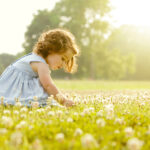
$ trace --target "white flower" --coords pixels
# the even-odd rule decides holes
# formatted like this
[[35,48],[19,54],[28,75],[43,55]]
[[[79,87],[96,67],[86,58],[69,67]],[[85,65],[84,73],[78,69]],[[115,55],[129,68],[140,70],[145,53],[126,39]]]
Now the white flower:
[[110,111],[106,113],[106,119],[110,120],[114,118],[114,112],[112,112]]
[[20,129],[25,128],[27,124],[26,121],[21,121],[20,123],[16,125],[16,129]]
[[47,111],[52,109],[51,108],[50,106],[46,106],[45,110]]
[[68,115],[69,113],[69,111],[65,111],[65,114]]
[[3,113],[5,115],[10,115],[10,111],[8,110],[4,110]]
[[128,137],[133,135],[134,133],[134,129],[133,131],[132,127],[128,127],[124,129],[124,132],[126,133],[126,137],[127,135]]
[[83,111],[84,114],[90,114],[90,110],[87,108],[86,107]]
[[63,111],[59,110],[57,112],[56,110],[56,115],[60,117],[63,113]]
[[37,101],[33,102],[31,102],[32,109],[33,108],[38,108],[39,106],[39,102]]
[[19,116],[23,119],[24,119],[28,116],[26,114],[22,114]]
[[29,110],[25,107],[24,107],[20,109],[21,114],[22,113],[25,113]]
[[67,120],[68,123],[69,121],[69,123],[73,122],[73,119],[69,117]]
[[124,124],[124,118],[116,118],[115,121],[115,123],[117,123],[121,125]]
[[37,108],[36,112],[41,113],[43,113],[45,110],[42,108],[38,109]]
[[33,143],[32,144],[32,149],[37,150],[43,150],[43,147],[41,141],[39,139],[35,139]]
[[74,112],[73,115],[77,117],[79,114],[76,112]]
[[34,95],[33,100],[37,101],[39,99],[37,98],[39,97],[35,96]]
[[50,111],[46,114],[49,116],[54,116],[55,114],[55,112],[54,111]]
[[59,142],[63,142],[64,140],[64,134],[62,133],[58,133],[57,135],[56,133],[55,139]]
[[81,139],[82,146],[86,148],[98,147],[98,144],[94,138],[91,134],[85,134]]
[[114,112],[114,105],[112,104],[106,104],[108,105],[104,105],[104,108],[106,112]]
[[98,111],[96,115],[98,116],[96,117],[102,117],[103,115],[103,110],[99,110],[101,111]]
[[4,116],[3,116],[1,121],[4,126],[10,128],[8,127],[12,127],[13,126],[13,122],[12,118]]
[[20,103],[19,101],[15,103],[15,106],[19,108],[22,106],[21,101]]
[[139,103],[140,106],[145,106],[145,102],[140,102],[142,103]]
[[74,136],[79,136],[84,133],[83,132],[80,128],[77,128],[74,133]]
[[32,130],[34,127],[31,125],[28,126],[29,130]]
[[144,143],[144,142],[136,138],[131,138],[133,139],[129,139],[127,143],[127,146],[129,150],[140,150],[140,149]]
[[86,113],[82,112],[79,114],[83,117],[86,115],[84,114]]
[[29,111],[29,115],[32,115],[34,113],[31,111]]
[[7,133],[9,131],[5,128],[0,128],[0,135],[3,135]]
[[119,130],[115,130],[114,132],[115,134],[119,134],[121,132]]
[[95,108],[91,107],[87,109],[90,109],[88,110],[94,112],[95,110]]
[[105,120],[103,119],[99,119],[97,120],[96,121],[96,125],[97,123],[98,127],[104,127],[105,125]]
[[12,133],[11,137],[10,138],[12,144],[16,146],[20,145],[22,143],[22,139],[23,137],[22,133],[17,131],[17,132]]
[[19,111],[15,110],[13,112],[14,115],[19,115]]

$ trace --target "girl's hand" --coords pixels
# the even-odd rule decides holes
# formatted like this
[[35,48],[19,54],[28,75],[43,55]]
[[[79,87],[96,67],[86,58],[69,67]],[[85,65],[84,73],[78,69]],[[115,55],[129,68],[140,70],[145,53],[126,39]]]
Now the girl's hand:
[[75,103],[73,101],[69,100],[64,100],[63,105],[67,107],[75,106]]
[[67,107],[75,106],[75,103],[72,101],[67,99],[63,94],[59,93],[56,95],[56,100],[61,104]]

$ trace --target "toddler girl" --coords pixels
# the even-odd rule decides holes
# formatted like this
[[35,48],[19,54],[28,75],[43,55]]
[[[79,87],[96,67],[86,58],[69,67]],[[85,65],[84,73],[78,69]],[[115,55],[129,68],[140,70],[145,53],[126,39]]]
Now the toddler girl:
[[55,70],[60,68],[64,68],[66,72],[73,73],[76,68],[76,57],[78,54],[78,50],[74,37],[70,32],[63,29],[55,29],[42,33],[34,47],[32,52],[22,57],[7,67],[0,77],[0,96],[4,104],[8,104],[15,105],[17,98],[24,105],[29,106],[36,99],[41,106],[46,105],[47,98],[51,95],[55,96],[54,97],[59,103],[68,107],[74,105],[74,102],[64,97],[54,84],[52,79],[50,75],[50,70]]

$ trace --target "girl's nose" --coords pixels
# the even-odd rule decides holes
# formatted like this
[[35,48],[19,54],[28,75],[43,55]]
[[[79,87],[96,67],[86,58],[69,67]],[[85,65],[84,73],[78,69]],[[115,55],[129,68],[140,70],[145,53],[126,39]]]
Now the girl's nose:
[[62,65],[60,65],[59,64],[58,69],[62,68]]

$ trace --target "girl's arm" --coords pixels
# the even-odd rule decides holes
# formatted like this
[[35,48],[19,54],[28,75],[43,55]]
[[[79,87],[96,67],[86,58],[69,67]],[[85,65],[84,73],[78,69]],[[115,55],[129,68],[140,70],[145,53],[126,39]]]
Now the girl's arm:
[[37,66],[36,69],[37,67],[37,72],[39,76],[40,81],[43,87],[49,95],[53,95],[56,100],[61,104],[68,106],[70,106],[74,105],[74,102],[66,99],[64,95],[63,97],[63,93],[62,95],[61,93],[55,85],[50,75],[50,73],[49,66],[46,64],[39,62],[38,62],[36,66]]

